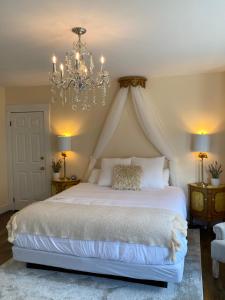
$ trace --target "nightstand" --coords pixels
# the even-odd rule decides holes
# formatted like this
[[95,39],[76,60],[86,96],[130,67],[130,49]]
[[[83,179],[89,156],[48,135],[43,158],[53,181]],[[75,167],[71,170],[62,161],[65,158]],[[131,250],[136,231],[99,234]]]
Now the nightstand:
[[52,190],[52,194],[56,194],[61,192],[75,185],[79,184],[81,180],[77,179],[75,180],[67,179],[63,180],[65,179],[61,179],[59,180],[52,180],[52,186],[54,190],[54,193]]
[[203,187],[197,184],[188,184],[189,189],[190,211],[190,224],[192,224],[194,219],[196,219],[207,222],[207,226],[212,222],[216,221],[220,221],[225,219],[225,185],[215,186],[210,185]]

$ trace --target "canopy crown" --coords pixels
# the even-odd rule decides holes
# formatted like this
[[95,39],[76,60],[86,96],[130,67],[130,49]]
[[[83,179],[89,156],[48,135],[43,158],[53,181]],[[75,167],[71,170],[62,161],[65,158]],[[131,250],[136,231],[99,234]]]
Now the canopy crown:
[[147,80],[148,79],[142,76],[124,76],[126,77],[121,77],[118,79],[119,85],[120,83],[120,88],[125,87],[125,88],[131,86],[135,87],[140,86],[144,88],[145,88],[146,82]]

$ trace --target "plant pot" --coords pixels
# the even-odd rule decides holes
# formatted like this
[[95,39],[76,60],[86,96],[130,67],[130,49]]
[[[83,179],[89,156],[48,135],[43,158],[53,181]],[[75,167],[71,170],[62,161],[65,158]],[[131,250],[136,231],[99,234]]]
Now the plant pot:
[[220,178],[211,178],[211,185],[214,186],[219,186],[220,184]]
[[58,171],[57,173],[53,173],[53,179],[55,180],[59,180],[60,178],[60,173]]

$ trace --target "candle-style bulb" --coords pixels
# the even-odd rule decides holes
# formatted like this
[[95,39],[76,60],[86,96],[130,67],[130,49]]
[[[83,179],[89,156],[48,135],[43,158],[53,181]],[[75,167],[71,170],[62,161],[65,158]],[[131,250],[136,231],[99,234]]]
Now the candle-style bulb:
[[64,70],[64,66],[61,62],[60,66],[60,70],[63,71]]
[[57,72],[56,71],[56,63],[57,59],[55,55],[53,55],[52,58],[53,69],[53,73]]
[[63,79],[64,71],[64,66],[61,62],[60,66],[61,80]]
[[101,64],[104,64],[105,62],[105,57],[103,56],[101,56],[100,59]]
[[76,60],[79,60],[80,58],[80,53],[78,52],[77,51],[75,56]]
[[55,55],[53,55],[52,59],[52,63],[55,64],[56,64],[57,59]]

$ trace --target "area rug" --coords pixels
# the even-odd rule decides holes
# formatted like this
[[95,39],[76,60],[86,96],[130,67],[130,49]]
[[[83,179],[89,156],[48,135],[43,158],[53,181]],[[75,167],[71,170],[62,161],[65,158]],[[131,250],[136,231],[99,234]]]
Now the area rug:
[[198,229],[192,229],[188,231],[189,248],[185,263],[185,267],[183,281],[179,284],[168,283],[168,289],[131,283],[121,281],[90,276],[59,272],[33,269],[27,269],[24,263],[17,262],[12,259],[0,267],[0,299],[7,300],[203,300],[203,292],[201,266],[200,239],[200,234]]

